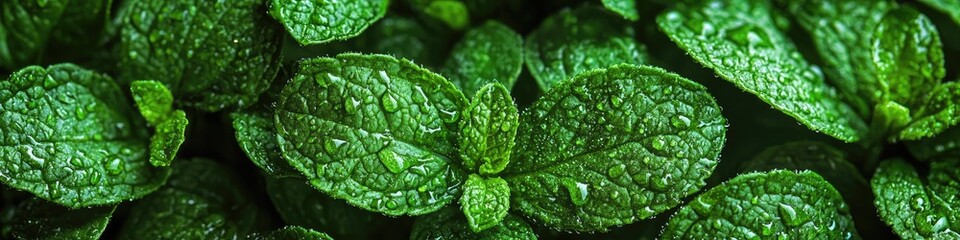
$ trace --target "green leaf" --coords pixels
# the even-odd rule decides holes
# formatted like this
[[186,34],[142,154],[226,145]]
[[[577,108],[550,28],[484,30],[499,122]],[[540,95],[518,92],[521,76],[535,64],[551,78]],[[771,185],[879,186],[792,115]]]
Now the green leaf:
[[895,136],[913,120],[911,114],[910,109],[894,101],[886,101],[886,102],[875,104],[873,112],[873,116],[871,119],[869,134],[876,139],[880,139],[887,138],[890,143],[895,142],[898,140]]
[[298,226],[286,226],[286,227],[266,233],[254,234],[247,237],[247,239],[262,240],[332,240],[334,239],[324,233],[305,228]]
[[521,218],[511,215],[507,215],[499,225],[478,233],[470,230],[468,222],[456,208],[445,208],[431,214],[419,217],[414,223],[410,239],[460,240],[490,240],[509,239],[528,240],[537,239],[536,235],[528,224]]
[[619,63],[642,64],[648,61],[645,46],[637,42],[634,38],[634,32],[624,20],[612,15],[601,8],[593,6],[583,6],[573,10],[565,9],[546,18],[540,25],[527,36],[524,56],[527,67],[542,90],[546,92],[556,85],[571,78],[577,74],[592,69],[609,67]]
[[279,67],[281,32],[266,14],[261,0],[220,1],[180,0],[172,1],[144,0],[131,2],[123,19],[118,48],[119,56],[119,79],[125,83],[141,79],[153,79],[164,83],[172,92],[179,105],[191,107],[211,112],[229,108],[244,108],[253,104],[261,93],[267,90]]
[[71,208],[99,205],[109,205],[142,197],[154,191],[163,184],[169,174],[169,169],[151,167],[147,160],[146,134],[140,122],[133,118],[135,113],[125,95],[110,77],[69,64],[52,65],[46,69],[34,65],[13,73],[8,80],[0,81],[0,126],[4,127],[0,134],[0,181],[11,187],[32,193],[38,197]]
[[316,0],[271,0],[269,14],[282,24],[294,39],[302,45],[318,44],[338,40],[347,39],[358,35],[373,23],[384,16],[389,4],[389,0],[352,0],[338,1]]
[[504,86],[497,83],[492,83],[486,85],[478,91],[471,104],[462,113],[463,119],[460,123],[460,155],[463,159],[463,167],[471,172],[478,172],[485,175],[497,174],[506,168],[510,160],[510,156],[514,146],[518,125],[518,111],[511,98],[508,91]]
[[379,214],[371,212],[349,205],[345,201],[332,198],[310,186],[303,178],[280,178],[266,177],[267,192],[280,216],[285,223],[324,231],[337,238],[344,239],[370,239],[389,219]]
[[948,82],[948,83],[937,85],[930,94],[926,94],[927,98],[925,102],[916,113],[917,118],[898,134],[901,140],[918,140],[924,138],[929,138],[947,130],[947,128],[957,125],[960,121],[960,83],[956,82]]
[[457,30],[466,28],[469,24],[470,17],[469,12],[465,4],[459,0],[430,0],[428,4],[421,9],[426,15],[439,20],[446,24],[449,27]]
[[679,4],[673,9],[659,15],[657,21],[661,30],[666,34],[692,57],[705,66],[715,70],[718,75],[790,116],[811,129],[848,142],[857,141],[867,128],[852,109],[841,101],[833,88],[826,84],[818,69],[804,60],[792,42],[778,29],[770,15],[768,2],[759,0],[726,2],[713,0],[691,5]]
[[829,80],[843,94],[844,100],[857,110],[860,116],[869,116],[873,106],[881,102],[881,88],[874,70],[874,66],[871,54],[871,34],[887,11],[897,6],[895,2],[884,0],[803,0],[799,1],[777,0],[777,5],[782,7],[797,22],[800,27],[810,34],[810,38],[824,63],[824,70]]
[[116,206],[93,207],[74,209],[70,209],[36,198],[22,202],[13,212],[13,221],[10,225],[11,236],[15,239],[88,239],[92,240],[99,239],[106,227],[114,211]]
[[960,162],[957,158],[936,159],[931,165],[926,187],[913,167],[902,159],[894,159],[881,162],[871,182],[872,188],[876,197],[875,204],[882,219],[893,228],[894,232],[904,239],[918,239],[931,238],[944,232],[951,232],[955,229],[960,228],[960,218],[957,214],[956,208],[960,207],[960,202],[955,195],[960,189],[960,170],[956,167]]
[[166,186],[136,203],[132,208],[128,219],[120,230],[118,239],[141,239],[145,236],[156,239],[234,239],[248,235],[263,228],[262,220],[268,215],[253,200],[253,196],[242,187],[240,180],[231,170],[211,160],[198,159],[188,160],[184,159],[173,165],[173,173]]
[[319,232],[299,226],[287,226],[267,233],[258,233],[247,236],[247,239],[266,240],[332,240],[334,239],[325,233]]
[[460,112],[467,104],[463,95],[452,84],[441,77],[408,61],[383,55],[340,54],[335,58],[315,58],[301,61],[299,71],[284,88],[277,105],[275,119],[280,147],[284,158],[310,181],[311,185],[337,199],[343,199],[360,208],[390,215],[421,215],[435,211],[454,200],[464,177],[461,169],[453,161],[458,155],[456,141]]
[[888,11],[874,31],[872,37],[872,54],[876,72],[882,94],[881,98],[885,101],[894,101],[915,110],[926,99],[918,96],[924,96],[936,87],[945,75],[944,62],[942,47],[936,27],[923,15],[908,6]]
[[845,239],[858,238],[847,206],[840,197],[839,192],[819,175],[809,171],[796,172],[783,170],[775,170],[768,172],[743,174],[705,192],[680,209],[670,220],[664,229],[661,239],[698,239],[702,238],[755,239]]
[[131,83],[131,90],[136,104],[142,116],[146,119],[149,124],[155,126],[153,136],[151,137],[150,154],[150,161],[153,166],[169,166],[175,157],[181,145],[184,141],[186,128],[189,122],[186,117],[186,113],[181,110],[173,110],[173,96],[163,83],[156,81],[139,80]]
[[908,141],[904,143],[913,156],[922,161],[928,161],[931,159],[939,157],[956,156],[960,156],[960,127],[951,127],[940,134],[930,138],[926,138],[915,141]]
[[233,126],[235,130],[236,139],[242,149],[253,163],[269,175],[274,177],[281,178],[292,177],[296,178],[301,176],[283,157],[277,141],[275,125],[272,118],[272,111],[252,109],[231,114]]
[[605,8],[618,14],[624,18],[632,21],[636,21],[639,19],[639,15],[636,4],[636,0],[601,0]]
[[502,222],[509,209],[510,189],[506,181],[498,177],[485,179],[475,174],[471,174],[463,186],[463,195],[459,201],[470,228],[473,232],[478,233],[496,226]]
[[660,68],[622,64],[606,69],[588,71],[558,85],[522,114],[517,137],[517,149],[509,166],[501,175],[510,185],[512,196],[511,206],[550,228],[577,231],[602,231],[612,226],[628,224],[637,220],[650,218],[679,204],[682,198],[697,191],[716,166],[725,137],[725,122],[716,103],[703,86]]
[[955,23],[960,24],[960,1],[956,0],[918,0],[921,2],[931,7],[947,14],[952,18]]
[[[0,18],[0,67],[11,71],[33,64],[38,64],[45,58],[66,53],[74,53],[87,51],[99,40],[98,35],[103,26],[111,1],[107,0],[74,1],[62,0],[48,0],[44,1],[26,0],[11,0],[0,3],[0,12],[4,12]],[[67,49],[50,49],[60,47]]]
[[491,20],[480,26],[470,30],[464,36],[454,47],[441,72],[443,76],[447,77],[467,96],[471,96],[487,83],[498,82],[508,89],[512,89],[518,78],[523,66],[523,41],[521,36],[508,27],[499,22]]

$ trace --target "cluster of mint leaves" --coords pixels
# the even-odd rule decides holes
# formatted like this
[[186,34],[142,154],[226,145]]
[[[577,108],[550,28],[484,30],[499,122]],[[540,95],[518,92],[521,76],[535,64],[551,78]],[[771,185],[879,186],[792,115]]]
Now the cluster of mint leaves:
[[[390,0],[241,0],[237,1],[159,0],[11,0],[0,4],[0,170],[0,238],[25,239],[333,239],[399,238],[420,239],[486,239],[643,238],[852,239],[857,238],[960,239],[960,85],[955,81],[960,27],[960,2],[944,0],[909,2],[855,0],[643,1],[638,0],[564,1]],[[786,127],[800,130],[796,137],[762,131]],[[753,129],[736,126],[742,121],[761,123]]]

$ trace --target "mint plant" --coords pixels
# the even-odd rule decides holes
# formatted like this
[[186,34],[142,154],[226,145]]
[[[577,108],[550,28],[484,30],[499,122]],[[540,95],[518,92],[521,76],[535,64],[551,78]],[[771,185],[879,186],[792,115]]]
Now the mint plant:
[[381,0],[159,1],[155,0],[33,1],[12,0],[0,3],[0,190],[0,239],[833,239],[960,239],[960,107],[957,65],[960,60],[960,4],[955,1],[777,0],[721,1],[563,0],[559,1]]

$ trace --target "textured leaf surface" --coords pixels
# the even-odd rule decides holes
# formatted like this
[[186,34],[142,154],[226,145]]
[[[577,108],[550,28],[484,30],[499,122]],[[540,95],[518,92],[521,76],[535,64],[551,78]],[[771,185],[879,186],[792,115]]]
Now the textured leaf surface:
[[34,198],[21,203],[14,211],[13,221],[10,226],[10,233],[14,239],[73,239],[77,240],[88,239],[92,240],[99,239],[106,227],[116,206],[91,207],[76,209],[69,209],[38,198]]
[[478,91],[471,104],[462,112],[463,119],[460,123],[460,133],[459,137],[460,149],[464,168],[471,172],[478,172],[483,175],[500,173],[508,165],[515,141],[518,125],[518,112],[508,90],[500,84],[494,83],[485,86]]
[[900,138],[906,140],[916,140],[931,137],[941,133],[951,127],[960,123],[960,83],[956,82],[951,82],[938,85],[932,92],[927,95],[927,100],[920,108],[916,114],[919,118],[912,122],[904,129],[900,133]]
[[960,1],[956,0],[919,0],[919,1],[947,14],[952,18],[955,23],[960,24]]
[[520,35],[498,21],[489,21],[484,24],[467,32],[461,40],[454,47],[453,51],[441,71],[442,75],[449,78],[466,96],[471,96],[487,83],[498,82],[511,90],[521,72],[523,61],[523,41]]
[[334,239],[324,233],[305,228],[298,226],[288,226],[283,228],[266,233],[252,235],[247,237],[247,239],[264,240],[332,240]]
[[156,81],[135,81],[131,83],[131,91],[139,111],[149,124],[154,126],[154,133],[151,138],[150,151],[150,161],[153,166],[169,166],[179,150],[180,146],[185,140],[185,133],[188,122],[185,112],[181,110],[173,110],[173,96],[163,83]]
[[634,39],[634,32],[624,20],[612,15],[601,8],[593,6],[585,6],[573,10],[565,9],[548,17],[532,32],[526,37],[524,57],[526,65],[542,90],[547,91],[556,85],[571,78],[577,74],[592,69],[609,67],[619,63],[642,64],[648,61],[645,47]]
[[279,66],[281,31],[267,16],[262,1],[256,0],[222,1],[180,0],[174,1],[144,0],[131,3],[123,20],[119,46],[119,79],[125,82],[142,79],[153,79],[165,83],[180,104],[208,111],[216,111],[228,108],[244,108],[255,102],[258,96],[268,88]]
[[706,1],[691,5],[681,4],[659,16],[657,21],[661,30],[696,60],[705,66],[715,70],[718,75],[757,97],[814,130],[848,142],[857,141],[866,126],[850,107],[841,102],[834,89],[825,83],[819,70],[804,60],[792,42],[778,30],[770,15],[768,2],[762,1]]
[[547,226],[570,231],[597,231],[651,217],[679,204],[682,198],[700,189],[717,164],[719,154],[725,139],[725,120],[720,114],[719,108],[703,86],[658,68],[623,64],[606,69],[593,70],[577,76],[552,90],[521,115],[520,126],[517,136],[517,149],[509,167],[500,175],[509,182],[512,196],[511,206]]
[[609,10],[614,12],[618,14],[624,18],[632,21],[636,21],[639,19],[639,15],[636,4],[636,0],[602,0],[603,5]]
[[280,178],[289,177],[297,177],[301,176],[283,157],[277,141],[277,134],[273,118],[273,113],[269,111],[254,109],[235,113],[231,115],[237,141],[242,149],[254,164],[271,176]]
[[905,143],[912,155],[921,161],[929,161],[929,160],[937,157],[954,156],[960,156],[960,127],[953,127],[946,130],[942,133],[936,136],[915,141],[907,141]]
[[797,172],[782,170],[775,170],[768,172],[743,174],[705,192],[683,207],[670,219],[663,232],[662,239],[697,239],[704,238],[751,239],[766,238],[795,239],[849,239],[857,236],[847,205],[843,201],[838,191],[816,173],[808,171]]
[[933,163],[927,181],[929,185],[925,186],[915,169],[905,161],[898,159],[883,161],[879,166],[871,182],[872,188],[876,197],[875,204],[882,219],[893,228],[894,232],[904,239],[919,239],[930,238],[947,231],[956,232],[950,229],[960,229],[960,217],[957,210],[960,205],[960,199],[956,196],[960,188],[960,170],[956,167],[960,162],[956,158],[942,159]]
[[165,181],[170,169],[154,168],[148,164],[146,138],[139,122],[131,118],[136,114],[121,90],[109,77],[68,64],[50,66],[46,69],[35,66],[25,68],[11,75],[8,80],[0,81],[0,168],[0,181],[11,187],[32,193],[38,197],[72,208],[96,205],[107,205],[138,198],[156,190]]
[[334,237],[341,239],[370,239],[382,225],[390,220],[380,214],[368,211],[349,205],[345,201],[332,198],[310,186],[304,179],[296,178],[284,178],[278,179],[267,177],[267,191],[277,211],[285,223],[324,231]]
[[431,214],[419,217],[414,223],[411,235],[409,239],[414,240],[424,239],[447,240],[490,240],[509,239],[528,240],[537,239],[536,235],[528,224],[522,219],[512,215],[507,215],[499,225],[479,233],[471,232],[468,222],[456,208],[445,208]]
[[451,159],[456,159],[458,148],[456,142],[460,110],[467,106],[466,99],[452,84],[441,77],[408,61],[383,55],[340,54],[335,58],[318,58],[301,61],[298,73],[283,89],[277,106],[275,118],[279,142],[284,158],[307,178],[314,187],[338,199],[343,199],[361,208],[390,215],[419,215],[432,212],[453,201],[464,178],[462,171]]
[[145,236],[155,239],[235,239],[256,232],[262,228],[260,223],[267,215],[251,200],[252,196],[241,186],[238,177],[230,170],[213,161],[200,159],[179,161],[172,166],[174,172],[166,185],[155,193],[137,202],[130,211],[130,215],[120,231],[118,239],[141,239]]
[[897,5],[893,2],[885,0],[806,0],[800,1],[778,0],[777,4],[784,7],[789,15],[808,33],[825,65],[824,71],[831,81],[844,96],[845,101],[860,112],[860,116],[867,116],[873,105],[879,103],[882,96],[877,94],[882,92],[874,68],[871,52],[871,34],[863,34],[872,32],[879,23],[886,12]]
[[385,0],[346,0],[338,1],[316,0],[270,0],[270,15],[282,24],[294,39],[298,41],[301,45],[318,44],[336,40],[341,40],[357,36],[386,13],[389,1]]
[[894,101],[915,110],[926,99],[918,96],[924,96],[932,91],[945,75],[943,51],[938,32],[935,26],[923,15],[910,7],[903,7],[888,12],[877,26],[872,35],[872,52],[877,78],[883,92],[882,99],[886,101]]
[[471,230],[477,233],[482,231],[499,225],[506,215],[509,208],[510,190],[507,182],[500,178],[492,178],[484,179],[477,175],[471,174],[464,184],[463,195],[460,199],[460,203],[463,211]]
[[[33,64],[38,64],[42,59],[70,53],[78,53],[88,51],[98,38],[96,37],[102,27],[110,1],[106,0],[73,1],[65,0],[49,0],[45,1],[23,0],[11,0],[0,3],[0,35],[0,68],[12,71]],[[61,47],[70,50],[60,49],[50,49],[54,47]]]

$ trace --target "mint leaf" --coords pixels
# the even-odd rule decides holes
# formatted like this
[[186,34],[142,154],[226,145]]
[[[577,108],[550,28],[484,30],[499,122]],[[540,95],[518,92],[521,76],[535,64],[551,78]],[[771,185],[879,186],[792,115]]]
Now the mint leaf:
[[468,171],[488,175],[496,174],[505,169],[510,160],[510,156],[514,146],[518,125],[518,112],[508,91],[504,86],[497,83],[491,83],[480,89],[469,106],[462,111],[463,118],[460,122],[460,155],[463,159],[463,165]]
[[210,160],[198,159],[188,160],[184,159],[173,165],[173,173],[166,186],[136,203],[132,208],[129,216],[119,233],[119,239],[140,239],[146,236],[157,239],[235,239],[253,233],[262,228],[262,221],[266,213],[253,202],[252,196],[241,187],[238,177],[230,169]]
[[659,15],[657,21],[661,30],[696,60],[740,88],[755,95],[775,108],[794,118],[811,129],[848,142],[858,141],[866,126],[852,109],[841,101],[832,87],[826,84],[818,69],[803,59],[792,42],[779,31],[770,15],[770,4],[765,1],[742,1],[728,2],[715,0],[692,4],[679,4],[673,9]]
[[282,24],[294,39],[302,45],[318,44],[336,40],[347,39],[358,35],[374,22],[383,17],[386,12],[389,1],[385,0],[355,0],[337,1],[315,0],[271,0],[269,14]]
[[636,21],[639,19],[639,15],[636,4],[636,0],[601,0],[605,8],[618,14],[624,18],[632,21]]
[[266,240],[332,240],[334,239],[324,233],[305,228],[298,226],[286,226],[286,227],[266,233],[262,233],[250,235],[245,239]]
[[370,239],[389,219],[379,214],[371,212],[349,205],[345,201],[332,198],[310,186],[306,180],[299,178],[280,178],[266,177],[267,192],[281,218],[285,223],[324,231],[334,237],[342,239]]
[[72,54],[81,55],[92,50],[91,46],[97,43],[99,34],[103,27],[110,4],[110,0],[99,0],[79,1],[57,0],[36,1],[30,0],[12,0],[0,2],[0,10],[3,14],[0,18],[0,68],[12,71],[33,64],[37,64],[46,59],[61,57],[67,57],[59,55]]
[[785,7],[786,11],[810,36],[819,55],[824,62],[824,71],[828,77],[827,80],[834,84],[843,95],[845,100],[862,116],[870,116],[869,112],[874,104],[881,102],[882,87],[875,73],[871,52],[872,45],[870,32],[878,25],[886,12],[896,6],[895,2],[884,0],[809,0],[797,1],[777,0],[777,5]]
[[900,132],[900,139],[909,140],[916,140],[931,137],[941,133],[950,127],[960,123],[960,83],[956,82],[948,82],[948,83],[937,85],[932,92],[928,94],[925,102],[916,113],[917,119]]
[[573,10],[565,9],[548,17],[532,32],[527,36],[524,56],[527,67],[543,91],[548,91],[554,86],[573,77],[577,74],[591,69],[608,67],[619,63],[642,64],[648,61],[645,47],[634,39],[634,30],[628,26],[626,22],[612,15],[601,8],[593,6],[583,6]]
[[462,183],[463,173],[452,161],[458,155],[456,141],[460,110],[467,106],[466,99],[452,84],[441,77],[406,60],[380,55],[341,54],[334,58],[317,58],[301,61],[297,75],[284,87],[277,105],[275,119],[279,142],[284,158],[307,178],[314,187],[338,199],[343,199],[360,208],[390,215],[420,215],[432,212],[453,201],[459,193],[457,186]]
[[725,119],[721,116],[719,107],[703,86],[659,68],[621,64],[610,68],[588,71],[558,85],[521,115],[520,126],[517,136],[517,149],[509,167],[500,175],[511,185],[512,207],[551,228],[576,231],[601,231],[613,226],[628,224],[640,219],[650,218],[679,204],[682,198],[697,191],[716,166],[720,151],[725,139]]
[[164,83],[172,92],[179,104],[211,112],[229,108],[244,108],[253,104],[259,95],[268,88],[279,67],[281,32],[266,14],[261,0],[228,1],[224,2],[192,0],[163,1],[157,0],[144,0],[131,2],[123,19],[118,48],[119,56],[119,79],[126,83],[140,79],[153,79]]
[[288,164],[281,154],[281,151],[276,138],[276,131],[273,119],[272,112],[265,110],[258,110],[254,109],[231,114],[233,126],[235,130],[236,139],[242,149],[253,163],[269,175],[275,177],[281,178],[292,177],[296,178],[302,176],[293,167]]
[[521,36],[508,27],[497,21],[489,21],[482,25],[470,30],[464,36],[454,47],[453,51],[441,71],[442,75],[449,78],[466,96],[471,96],[487,83],[498,82],[508,89],[512,89],[521,71],[523,62],[523,41]]
[[110,77],[69,64],[60,64],[44,68],[32,66],[13,73],[8,80],[0,81],[0,153],[0,181],[13,188],[29,192],[40,198],[71,208],[99,205],[109,205],[142,197],[154,191],[163,184],[169,173],[169,169],[151,167],[147,162],[145,136],[138,121],[132,118],[135,113],[125,95]]
[[928,161],[931,159],[939,157],[956,156],[960,156],[960,127],[951,127],[940,134],[930,138],[926,138],[915,141],[907,141],[905,144],[912,155],[922,161]]
[[932,238],[945,232],[955,232],[951,229],[960,229],[960,219],[957,215],[956,207],[960,206],[956,194],[960,189],[960,181],[960,171],[955,167],[960,164],[960,160],[953,158],[935,160],[931,165],[926,187],[914,168],[906,162],[900,159],[894,159],[881,162],[871,182],[873,191],[876,196],[875,204],[882,219],[893,228],[894,232],[904,239],[915,239]]
[[421,10],[425,14],[444,23],[449,27],[453,29],[463,29],[469,25],[470,16],[467,8],[465,4],[459,0],[427,0],[430,2],[425,5],[421,5]]
[[10,234],[15,239],[99,239],[106,227],[114,211],[116,206],[93,207],[74,209],[65,208],[38,198],[33,198],[21,203],[13,212],[13,221],[10,225]]
[[522,219],[512,215],[508,215],[496,226],[481,232],[477,232],[471,231],[468,222],[456,208],[445,208],[431,214],[419,217],[414,223],[410,239],[462,240],[484,240],[517,239],[524,240],[537,239],[536,235],[528,224]]
[[459,201],[461,205],[469,226],[473,232],[478,233],[485,230],[499,225],[506,215],[509,209],[510,189],[506,181],[498,177],[485,179],[475,174],[471,174],[466,181],[463,188],[463,195]]
[[888,101],[894,101],[915,110],[925,99],[917,96],[923,96],[933,90],[945,75],[943,54],[942,47],[936,27],[923,15],[910,7],[902,7],[890,11],[886,14],[874,31],[872,37],[872,54],[878,80],[883,92],[882,99]]
[[808,171],[797,172],[781,170],[767,172],[743,174],[705,192],[683,207],[670,219],[661,236],[662,239],[696,238],[739,238],[748,239],[765,238],[830,239],[849,239],[857,235],[848,208],[836,189],[816,173]]
[[952,18],[955,23],[960,24],[960,1],[956,0],[918,0],[921,2],[931,7],[947,14]]
[[153,136],[151,137],[150,154],[150,161],[153,166],[169,166],[185,139],[185,133],[188,122],[185,112],[181,110],[173,110],[173,97],[169,90],[161,82],[155,81],[141,81],[131,82],[131,90],[135,102],[142,116],[146,119],[149,124],[155,126]]

